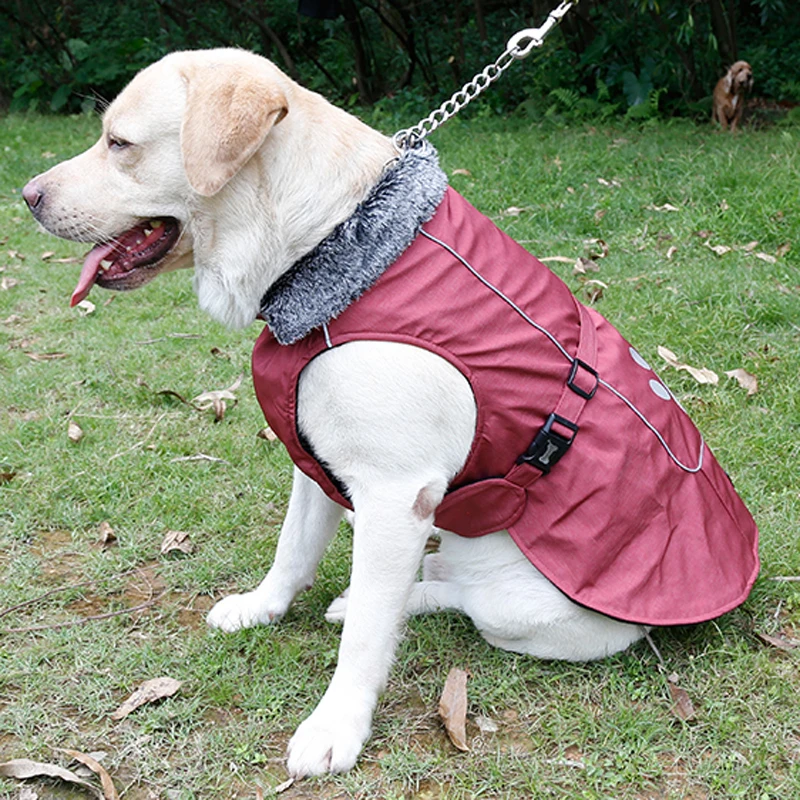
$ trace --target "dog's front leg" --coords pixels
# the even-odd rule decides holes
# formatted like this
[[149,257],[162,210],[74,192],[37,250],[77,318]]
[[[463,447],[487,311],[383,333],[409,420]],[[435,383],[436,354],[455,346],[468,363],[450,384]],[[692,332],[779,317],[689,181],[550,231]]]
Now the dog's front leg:
[[313,583],[318,563],[336,531],[345,510],[327,497],[316,483],[295,467],[293,485],[286,516],[281,531],[273,565],[260,585],[254,591],[229,596],[218,602],[209,613],[207,620],[209,625],[230,632],[260,624],[269,624],[284,615],[296,595]]
[[432,529],[432,514],[422,517],[417,499],[423,493],[411,486],[392,486],[384,484],[354,495],[355,517],[352,570],[348,608],[341,640],[338,663],[329,687],[315,710],[300,726],[289,744],[288,770],[294,776],[346,771],[351,768],[370,733],[372,714],[387,680],[402,622],[406,603],[421,560],[426,540]]

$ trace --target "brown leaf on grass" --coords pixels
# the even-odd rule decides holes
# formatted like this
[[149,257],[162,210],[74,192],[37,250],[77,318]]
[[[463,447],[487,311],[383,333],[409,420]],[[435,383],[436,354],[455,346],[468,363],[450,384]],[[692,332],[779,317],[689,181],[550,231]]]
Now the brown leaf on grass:
[[457,168],[452,171],[451,175],[458,175],[470,177],[473,175],[469,170],[461,168]]
[[575,263],[575,259],[570,257],[562,256],[551,256],[549,257],[543,257],[539,259],[542,263],[556,262],[560,263],[573,264]]
[[723,245],[719,245],[713,246],[707,243],[706,242],[706,246],[716,254],[719,256],[725,255],[733,250],[733,248],[729,246]]
[[772,264],[777,263],[777,258],[769,254],[761,252],[754,253],[755,257],[767,263]]
[[26,351],[24,354],[33,361],[41,362],[55,360],[68,357],[66,353],[57,352],[43,353],[35,353]]
[[290,778],[278,785],[274,787],[272,791],[276,794],[280,794],[290,788],[294,783],[295,778],[291,777]]
[[194,398],[192,402],[200,410],[207,410],[213,407],[215,414],[215,421],[219,422],[223,419],[227,406],[225,401],[231,401],[235,404],[238,400],[233,393],[238,389],[245,374],[241,373],[231,386],[221,390],[215,390],[204,392]]
[[4,277],[0,282],[0,290],[5,291],[9,290],[21,282],[17,279],[9,277]]
[[119,795],[109,774],[103,766],[94,758],[90,755],[82,753],[78,751],[69,749],[62,749],[63,752],[87,767],[100,778],[102,787],[104,800],[119,800]]
[[79,316],[87,316],[91,314],[95,311],[96,306],[91,301],[87,300],[83,300],[75,306],[78,310]]
[[786,242],[778,247],[776,251],[776,257],[780,258],[786,255],[791,249],[791,242]]
[[673,256],[677,251],[679,249],[675,246],[673,245],[668,248],[668,249],[666,253],[666,259],[671,260]]
[[789,652],[797,648],[798,644],[795,640],[788,640],[781,637],[776,637],[756,631],[755,634],[762,642],[770,646],[783,651]]
[[584,240],[584,244],[588,257],[595,260],[604,258],[608,256],[610,249],[608,244],[604,240],[597,238]]
[[575,262],[573,268],[573,275],[584,275],[588,272],[600,272],[600,266],[595,261],[590,258],[582,257],[578,257]]
[[10,470],[4,469],[0,469],[0,484],[10,483],[16,476],[18,472]]
[[696,712],[692,702],[687,692],[678,686],[677,684],[670,680],[668,686],[673,703],[671,710],[675,716],[684,721],[690,721],[696,717]]
[[160,551],[162,555],[172,552],[180,552],[188,555],[192,553],[194,548],[188,533],[180,531],[167,531],[162,541]]
[[591,279],[583,282],[584,291],[588,300],[592,304],[603,297],[603,293],[606,288],[608,288],[608,284],[596,279]]
[[109,716],[116,721],[121,720],[144,704],[149,704],[174,695],[182,685],[180,681],[167,677],[162,677],[145,681]]
[[717,385],[719,380],[717,374],[710,370],[705,368],[696,368],[680,362],[675,354],[667,348],[659,345],[657,349],[659,355],[666,361],[668,365],[678,370],[682,370],[687,371],[699,384],[708,384]]
[[104,548],[111,546],[117,542],[117,537],[112,527],[107,521],[102,521],[98,527],[99,541],[100,545]]
[[736,380],[742,388],[747,389],[747,396],[751,396],[758,392],[758,382],[756,377],[742,368],[737,368],[737,369],[726,371],[725,375]]
[[41,260],[46,261],[50,259],[55,255],[55,251],[45,251],[47,252],[43,252],[41,256]]
[[274,431],[272,430],[270,426],[267,426],[258,431],[257,438],[263,439],[267,441],[276,441],[278,438]]
[[84,435],[83,430],[74,421],[70,420],[68,424],[67,434],[70,441],[74,443],[80,442]]
[[85,788],[100,800],[106,800],[103,793],[99,788],[84,780],[69,770],[54,764],[32,761],[28,759],[16,759],[0,764],[0,776],[22,780],[34,778],[55,778]]
[[462,751],[469,751],[466,739],[467,681],[469,673],[454,666],[450,671],[447,677],[443,691],[439,701],[439,714],[444,724],[449,737],[454,746]]

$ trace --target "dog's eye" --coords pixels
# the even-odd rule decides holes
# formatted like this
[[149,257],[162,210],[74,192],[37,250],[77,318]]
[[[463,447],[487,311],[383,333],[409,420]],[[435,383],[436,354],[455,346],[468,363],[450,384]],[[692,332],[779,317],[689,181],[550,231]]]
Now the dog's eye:
[[122,150],[131,146],[131,142],[129,142],[121,138],[109,134],[107,138],[108,146],[110,150]]

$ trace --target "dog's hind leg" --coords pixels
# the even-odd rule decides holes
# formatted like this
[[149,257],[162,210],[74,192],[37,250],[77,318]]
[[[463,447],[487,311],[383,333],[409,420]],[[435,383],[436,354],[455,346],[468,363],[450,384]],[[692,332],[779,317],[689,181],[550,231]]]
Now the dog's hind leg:
[[318,564],[327,546],[335,534],[344,509],[327,497],[316,483],[295,468],[293,485],[286,516],[281,531],[273,564],[264,580],[255,590],[226,597],[213,607],[207,618],[208,625],[230,632],[260,624],[268,624],[284,616],[296,594],[313,584]]

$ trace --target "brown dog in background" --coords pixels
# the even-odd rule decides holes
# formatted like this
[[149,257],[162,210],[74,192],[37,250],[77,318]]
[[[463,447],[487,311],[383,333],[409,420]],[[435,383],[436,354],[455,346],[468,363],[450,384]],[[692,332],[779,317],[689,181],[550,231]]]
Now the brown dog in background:
[[737,61],[731,66],[726,74],[716,84],[713,95],[712,121],[717,120],[723,129],[730,127],[731,132],[736,132],[743,113],[745,95],[753,86],[753,73],[750,64],[745,61]]

